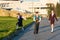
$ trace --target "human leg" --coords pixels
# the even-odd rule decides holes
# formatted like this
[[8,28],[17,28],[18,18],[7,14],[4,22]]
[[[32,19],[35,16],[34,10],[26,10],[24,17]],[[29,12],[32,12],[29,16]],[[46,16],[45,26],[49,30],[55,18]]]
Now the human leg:
[[54,24],[51,24],[51,32],[53,32]]

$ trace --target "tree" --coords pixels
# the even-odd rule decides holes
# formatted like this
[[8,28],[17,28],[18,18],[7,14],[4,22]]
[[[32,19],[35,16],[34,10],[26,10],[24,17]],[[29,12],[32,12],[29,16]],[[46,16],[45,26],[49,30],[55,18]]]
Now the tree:
[[60,4],[58,2],[56,6],[57,16],[60,17]]

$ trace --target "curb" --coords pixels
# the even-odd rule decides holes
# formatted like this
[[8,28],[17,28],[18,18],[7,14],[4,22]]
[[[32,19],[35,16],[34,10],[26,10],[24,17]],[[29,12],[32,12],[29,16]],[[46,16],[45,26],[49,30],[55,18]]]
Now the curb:
[[[17,36],[18,36],[19,33],[22,32],[22,29],[20,29],[13,32],[13,33],[6,37],[1,40],[12,40],[12,38],[13,38]],[[31,22],[30,24],[25,25],[24,30],[27,28],[29,28],[27,27],[31,25],[35,22]]]

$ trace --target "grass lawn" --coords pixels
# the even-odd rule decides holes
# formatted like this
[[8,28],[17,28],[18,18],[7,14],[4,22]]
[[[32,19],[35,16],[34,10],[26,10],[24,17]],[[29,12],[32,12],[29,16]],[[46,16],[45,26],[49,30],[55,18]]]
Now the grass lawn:
[[[16,30],[16,26],[17,18],[7,17],[0,17],[0,40],[5,37],[12,33]],[[26,20],[23,20],[23,24],[24,26],[32,22],[32,19],[30,18]],[[27,20],[28,20],[28,21],[27,22]]]

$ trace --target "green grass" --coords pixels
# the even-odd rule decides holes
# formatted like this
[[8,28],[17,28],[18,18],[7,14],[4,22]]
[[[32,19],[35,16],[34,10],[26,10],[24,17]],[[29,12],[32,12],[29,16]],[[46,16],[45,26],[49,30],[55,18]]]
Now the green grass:
[[[17,18],[9,17],[0,17],[0,39],[7,36],[12,33],[16,30],[16,26]],[[23,24],[24,26],[32,22],[32,19],[28,18],[30,19],[24,20],[23,19]]]

